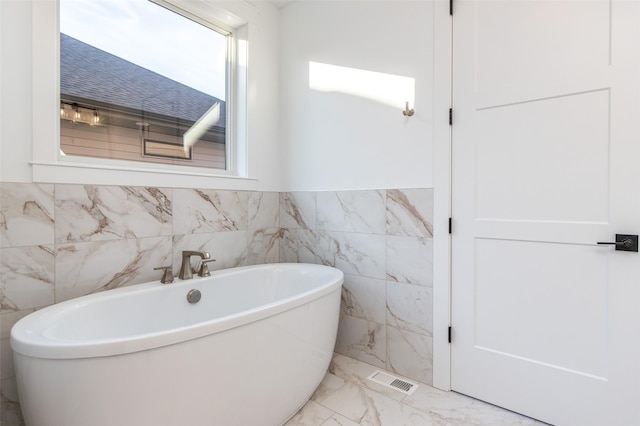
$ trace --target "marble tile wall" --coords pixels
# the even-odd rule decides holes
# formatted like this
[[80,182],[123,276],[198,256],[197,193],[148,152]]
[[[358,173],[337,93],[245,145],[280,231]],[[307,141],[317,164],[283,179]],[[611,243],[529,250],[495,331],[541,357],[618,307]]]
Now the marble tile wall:
[[176,274],[180,266],[179,253],[185,249],[207,251],[217,260],[209,266],[213,270],[244,265],[277,262],[307,262],[336,266],[345,272],[341,319],[336,351],[340,353],[426,383],[431,383],[432,245],[433,194],[431,189],[414,189],[288,193],[55,184],[0,183],[0,417],[7,426],[21,425],[9,337],[11,326],[22,317],[39,308],[93,292],[159,279],[160,275],[153,267],[172,265]]
[[433,195],[432,188],[332,192],[297,192],[280,194],[280,218],[282,237],[280,248],[280,261],[320,263],[337,267],[345,273],[341,317],[336,348],[336,352],[428,384],[432,384],[432,359]]
[[2,425],[13,426],[22,424],[16,390],[12,354],[9,343],[10,328],[21,318],[36,309],[76,297],[108,289],[160,279],[160,273],[152,268],[172,264],[176,275],[180,266],[180,251],[184,249],[207,251],[217,260],[209,266],[211,270],[251,264],[278,262],[279,258],[279,194],[275,192],[251,192],[111,186],[44,184],[0,183],[0,408],[0,417]]

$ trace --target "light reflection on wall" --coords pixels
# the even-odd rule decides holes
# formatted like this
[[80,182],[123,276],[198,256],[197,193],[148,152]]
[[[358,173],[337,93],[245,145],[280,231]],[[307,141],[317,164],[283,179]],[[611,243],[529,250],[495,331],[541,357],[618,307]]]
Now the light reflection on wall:
[[314,62],[309,63],[309,87],[317,91],[342,93],[368,99],[403,110],[407,101],[412,108],[415,100],[415,79],[410,77],[396,75]]

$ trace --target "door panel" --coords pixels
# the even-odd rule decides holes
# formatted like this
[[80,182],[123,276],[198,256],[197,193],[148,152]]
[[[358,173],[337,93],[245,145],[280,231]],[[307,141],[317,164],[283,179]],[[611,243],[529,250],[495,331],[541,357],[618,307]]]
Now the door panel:
[[613,241],[615,233],[640,233],[640,41],[640,1],[503,0],[458,0],[454,9],[453,42],[452,208],[452,314],[451,379],[452,389],[557,425],[639,425],[640,360],[640,255],[597,245],[596,241]]
[[564,244],[505,240],[476,239],[475,324],[474,346],[481,350],[493,351],[503,356],[508,356],[542,364],[554,368],[571,370],[581,374],[604,378],[607,370],[606,360],[607,344],[606,328],[608,251],[589,245]]
[[460,21],[458,12],[465,13],[461,8],[469,8],[473,18],[469,23],[472,37],[470,41],[475,43],[475,58],[474,87],[476,91],[492,90],[502,87],[511,87],[565,74],[570,74],[585,67],[608,66],[610,61],[610,2],[594,0],[583,1],[565,0],[554,1],[518,0],[506,1],[484,0],[474,2],[464,1],[456,2],[456,13],[453,18],[457,26]]
[[609,148],[609,93],[606,89],[593,92],[576,94],[476,110],[475,118],[477,132],[488,137],[476,140],[476,192],[477,196],[476,217],[493,219],[608,222]]

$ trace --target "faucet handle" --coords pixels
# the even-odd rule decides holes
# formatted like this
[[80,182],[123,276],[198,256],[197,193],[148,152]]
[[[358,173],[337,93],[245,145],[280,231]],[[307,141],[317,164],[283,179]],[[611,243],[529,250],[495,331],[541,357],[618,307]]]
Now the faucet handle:
[[206,277],[210,276],[210,271],[209,271],[207,263],[216,261],[216,259],[210,259],[208,260],[202,260],[199,272],[198,271],[198,276],[202,277]]
[[162,277],[160,281],[162,284],[173,283],[174,279],[172,270],[172,266],[160,266],[162,267],[157,267],[153,269],[156,270],[164,270]]

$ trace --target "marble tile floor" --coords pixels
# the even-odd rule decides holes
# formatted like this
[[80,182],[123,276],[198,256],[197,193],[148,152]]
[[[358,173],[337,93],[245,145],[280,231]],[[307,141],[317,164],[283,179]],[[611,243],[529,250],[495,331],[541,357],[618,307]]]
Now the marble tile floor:
[[513,425],[542,426],[546,424],[454,392],[445,392],[421,383],[418,388],[410,395],[376,384],[366,378],[379,368],[339,354],[335,354],[327,374],[309,402],[283,426],[355,426],[359,425],[376,426],[509,426]]

